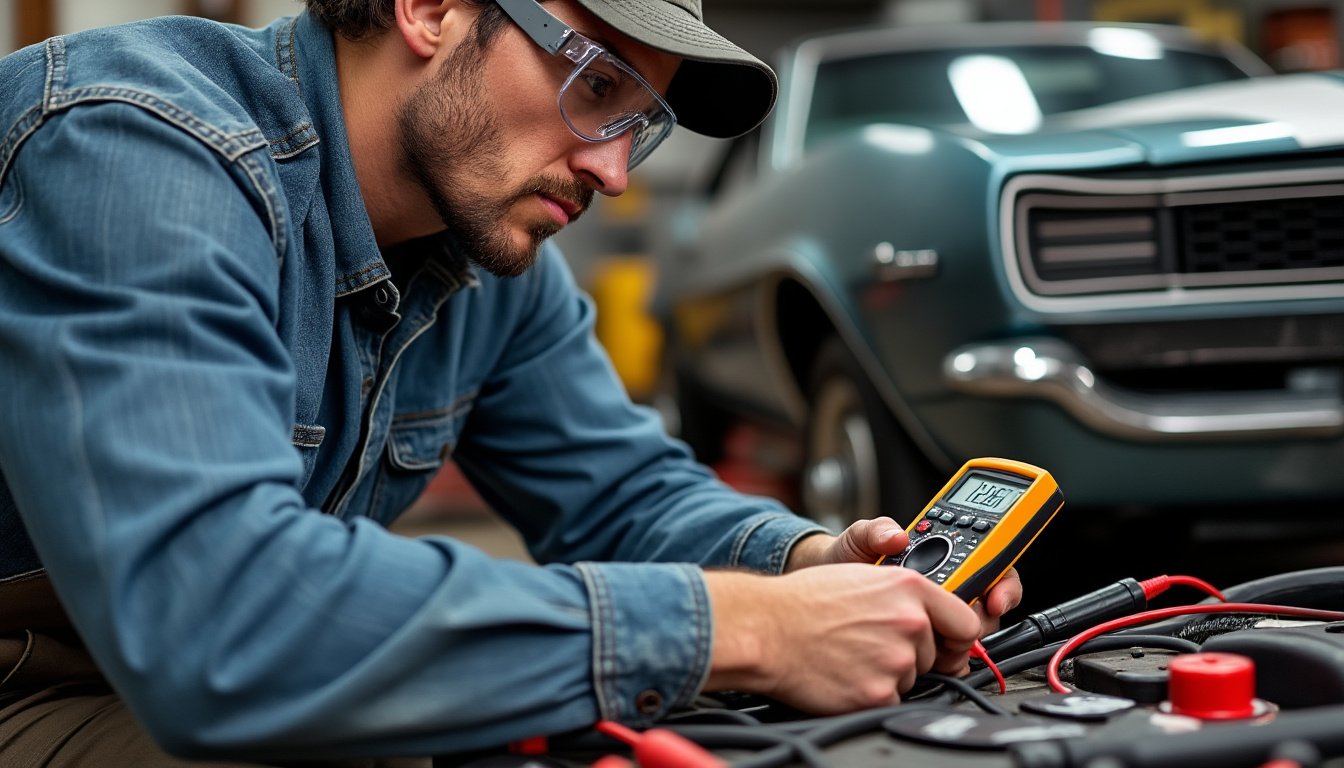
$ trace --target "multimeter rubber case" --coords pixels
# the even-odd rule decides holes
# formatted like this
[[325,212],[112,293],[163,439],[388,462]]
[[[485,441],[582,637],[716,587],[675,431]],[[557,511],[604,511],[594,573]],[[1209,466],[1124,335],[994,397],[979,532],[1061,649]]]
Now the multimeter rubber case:
[[878,565],[901,565],[917,570],[968,602],[974,602],[1002,578],[1063,505],[1064,497],[1049,472],[1030,464],[1001,458],[979,458],[968,461],[950,480],[907,528],[911,543],[902,554],[879,558]]

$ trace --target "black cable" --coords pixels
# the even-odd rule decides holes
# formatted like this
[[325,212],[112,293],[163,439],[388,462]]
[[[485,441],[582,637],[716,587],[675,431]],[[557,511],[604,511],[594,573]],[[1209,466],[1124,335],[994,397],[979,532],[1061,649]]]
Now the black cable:
[[[893,717],[934,710],[953,711],[950,706],[963,697],[992,714],[1012,716],[1010,712],[994,703],[978,689],[996,681],[991,670],[985,667],[960,678],[931,674],[920,677],[942,685],[944,690],[931,692],[932,698],[848,714],[793,722],[765,723],[747,714],[726,708],[709,711],[710,715],[735,720],[730,724],[691,724],[684,721],[698,713],[683,713],[664,722],[666,727],[708,749],[758,749],[757,754],[733,761],[732,768],[780,768],[799,761],[810,768],[828,768],[823,748],[843,739],[882,728],[883,722]],[[1158,648],[1183,652],[1196,652],[1200,647],[1194,642],[1164,635],[1138,634],[1114,634],[1091,639],[1077,650],[1079,654],[1135,647]],[[998,661],[997,666],[1005,677],[1045,664],[1061,645],[1061,641]]]
[[953,689],[965,699],[970,701],[987,713],[997,715],[1010,716],[1014,714],[994,703],[989,697],[967,682],[965,678],[959,678],[937,673],[926,673],[920,678],[938,682],[947,687]]
[[[754,726],[714,725],[680,725],[667,727],[703,747],[711,749],[765,749],[756,755],[743,761],[733,763],[734,768],[744,765],[781,766],[797,760],[810,768],[827,768],[827,762],[818,745],[806,738]],[[771,754],[769,762],[758,763],[759,759],[767,753]]]
[[[797,735],[800,739],[820,750],[832,744],[850,737],[880,729],[884,721],[894,716],[932,710],[949,710],[945,707],[935,707],[918,704],[901,704],[815,720],[807,723],[807,730]],[[788,747],[777,746],[763,751],[753,756],[732,763],[732,768],[778,768],[788,765],[790,758]]]
[[719,707],[721,708],[700,708],[670,714],[660,722],[664,724],[715,724],[713,720],[731,721],[732,724],[747,726],[758,727],[762,725],[762,721],[742,711]]
[[[1331,566],[1276,574],[1221,589],[1228,602],[1258,603],[1335,610],[1344,609],[1344,566]],[[1187,617],[1178,617],[1147,625],[1138,631],[1174,635],[1193,620]],[[1201,600],[1202,605],[1217,601],[1211,597]],[[1122,634],[1133,630],[1119,630]]]
[[[746,726],[733,725],[688,727],[678,726],[673,729],[708,748],[745,748],[768,745],[757,754],[732,762],[732,768],[782,768],[800,757],[808,766],[826,766],[823,748],[844,739],[881,728],[883,722],[892,717],[933,710],[950,710],[950,705],[960,694],[987,711],[1000,715],[1012,715],[1007,710],[991,702],[978,688],[995,681],[991,670],[985,669],[960,678],[932,674],[921,676],[940,683],[951,689],[932,702],[920,701],[807,721]],[[1198,645],[1190,641],[1159,635],[1107,636],[1092,639],[1079,648],[1079,654],[1135,647],[1159,648],[1181,652],[1198,652]],[[1062,641],[1040,649],[1015,656],[999,663],[1000,670],[1007,676],[1047,663]]]
[[1144,610],[1148,606],[1142,585],[1134,578],[1125,578],[1056,606],[1034,613],[1018,623],[985,637],[982,643],[989,656],[997,662],[1002,657],[1012,657],[1051,642],[1066,639],[1104,622]]

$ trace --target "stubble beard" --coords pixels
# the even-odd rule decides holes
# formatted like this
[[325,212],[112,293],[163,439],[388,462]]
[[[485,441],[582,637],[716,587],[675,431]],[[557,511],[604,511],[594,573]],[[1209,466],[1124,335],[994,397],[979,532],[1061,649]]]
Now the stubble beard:
[[503,221],[515,202],[538,193],[579,202],[586,210],[594,191],[575,180],[563,180],[538,175],[528,179],[518,189],[502,194],[490,194],[488,185],[506,177],[506,167],[502,160],[505,150],[497,118],[486,110],[482,52],[465,42],[444,61],[432,81],[424,84],[398,110],[397,123],[404,168],[428,198],[445,227],[444,233],[453,249],[490,273],[503,277],[519,276],[535,263],[542,242],[564,227],[555,221],[540,221],[528,227],[526,244],[516,245]]

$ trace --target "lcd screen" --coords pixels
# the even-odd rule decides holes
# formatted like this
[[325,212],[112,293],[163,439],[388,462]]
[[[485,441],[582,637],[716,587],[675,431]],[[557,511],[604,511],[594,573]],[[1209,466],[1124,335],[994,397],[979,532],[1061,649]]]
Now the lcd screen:
[[1027,487],[1011,483],[999,477],[976,472],[971,472],[966,475],[954,491],[946,498],[947,502],[979,511],[1001,515],[1008,510],[1025,491]]

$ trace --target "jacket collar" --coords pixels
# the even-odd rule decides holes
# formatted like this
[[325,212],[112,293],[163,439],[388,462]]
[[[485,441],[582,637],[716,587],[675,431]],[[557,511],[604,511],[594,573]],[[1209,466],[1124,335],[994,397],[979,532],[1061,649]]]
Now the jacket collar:
[[321,188],[331,220],[336,264],[336,296],[352,293],[389,277],[390,273],[380,253],[356,176],[341,104],[332,31],[304,11],[281,28],[276,41],[277,66],[295,83],[310,113],[316,133],[321,137],[318,147],[321,165]]

